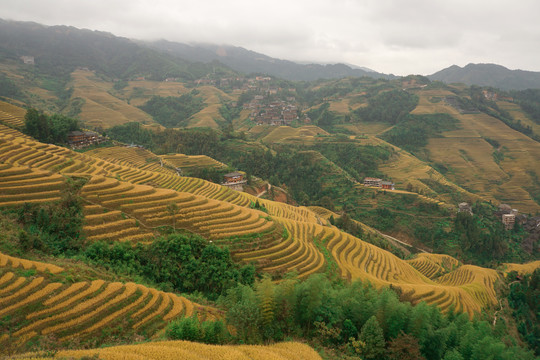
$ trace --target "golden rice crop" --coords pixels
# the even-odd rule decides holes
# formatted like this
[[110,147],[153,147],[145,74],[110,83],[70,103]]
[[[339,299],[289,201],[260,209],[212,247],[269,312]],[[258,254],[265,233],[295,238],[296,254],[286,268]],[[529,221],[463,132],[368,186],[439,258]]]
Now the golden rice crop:
[[73,311],[79,307],[84,308],[88,308],[90,302],[93,305],[99,303],[108,296],[120,289],[123,289],[123,291],[92,311],[81,316],[75,317],[70,320],[60,323],[54,326],[44,328],[42,331],[43,334],[47,334],[63,330],[80,324],[90,318],[94,317],[111,306],[131,296],[136,290],[136,286],[128,285],[130,286],[125,286],[120,283],[111,283],[104,292],[93,299],[95,301],[90,301],[80,304],[70,311],[63,314],[65,318],[69,313],[76,314],[80,311]]
[[[70,297],[63,301],[58,303],[52,307],[44,309],[41,311],[31,313],[27,315],[27,319],[31,319],[37,317],[41,315],[48,314],[52,313],[58,310],[66,308],[81,299],[94,293],[100,289],[106,282],[102,280],[94,280],[91,284],[87,289],[76,294]],[[61,293],[56,296],[50,299],[52,301],[47,301],[43,304],[48,305],[53,304],[58,301],[66,297],[67,294]],[[87,283],[78,283],[84,286]],[[67,292],[71,287],[66,290]],[[76,286],[77,284],[72,285]]]
[[[161,316],[161,315],[167,308],[171,302],[171,297],[166,294],[166,293],[160,292],[159,295],[160,299],[161,297],[161,302],[158,308],[153,312],[149,314],[132,326],[136,329],[138,328],[157,316]],[[158,296],[155,296],[156,299],[158,299]],[[131,317],[135,317],[135,314],[134,316]]]
[[169,311],[163,318],[164,320],[168,320],[172,319],[177,316],[185,309],[184,304],[181,297],[171,293],[168,293],[167,296],[171,299],[173,304],[172,307]]
[[290,342],[271,345],[211,345],[182,341],[160,341],[134,345],[127,345],[110,347],[101,349],[83,350],[73,350],[59,351],[54,357],[72,357],[79,358],[83,356],[92,357],[90,356],[98,355],[100,359],[108,360],[127,359],[151,359],[170,360],[179,358],[188,360],[192,359],[201,360],[199,359],[242,360],[321,360],[320,356],[311,348],[305,344]]
[[85,282],[79,282],[73,284],[58,294],[44,301],[43,304],[44,305],[48,306],[69,296],[79,291],[83,288],[89,284]]
[[[38,286],[44,281],[44,277],[38,277],[33,279],[25,286],[24,286],[11,295],[0,298],[0,305],[4,304],[8,304],[13,300],[28,293]],[[24,277],[23,280],[27,280]]]
[[[114,302],[118,302],[126,299],[133,294],[139,289],[141,293],[137,300],[130,303],[123,307],[119,310],[103,318],[91,326],[78,333],[71,334],[63,338],[64,340],[82,335],[96,330],[104,326],[110,322],[126,313],[140,305],[148,294],[149,293],[149,289],[145,287],[141,287],[136,284],[132,283],[126,284],[126,289],[128,290],[124,296],[116,301]],[[112,301],[102,307],[114,305],[113,301]],[[74,320],[82,321],[84,317],[80,317]],[[99,313],[98,309],[96,309],[96,313]]]
[[16,280],[7,286],[1,289],[0,290],[0,295],[6,294],[17,288],[23,284],[26,280],[26,278],[22,277],[18,277]]
[[44,297],[53,292],[63,285],[60,283],[49,283],[45,287],[38,291],[34,292],[28,296],[14,304],[10,306],[7,306],[1,309],[0,310],[0,316],[2,316],[7,313],[8,313],[12,310],[16,309],[30,303],[38,300]]

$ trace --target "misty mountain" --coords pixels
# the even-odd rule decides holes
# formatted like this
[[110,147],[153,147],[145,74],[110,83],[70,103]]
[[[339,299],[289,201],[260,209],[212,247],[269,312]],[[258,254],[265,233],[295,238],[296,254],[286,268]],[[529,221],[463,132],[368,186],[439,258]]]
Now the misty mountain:
[[5,21],[0,19],[0,61],[13,61],[20,62],[20,56],[32,56],[35,60],[35,67],[39,72],[53,76],[64,76],[70,73],[77,67],[86,67],[113,78],[127,79],[136,76],[144,76],[149,79],[160,80],[169,77],[178,77],[189,80],[200,77],[212,70],[212,66],[202,63],[196,64],[140,45],[129,39],[115,36],[106,32],[94,31],[67,26],[46,26],[30,22]]
[[463,83],[469,85],[491,86],[505,90],[523,90],[527,89],[540,88],[540,72],[536,72],[519,70],[512,70],[508,69],[503,66],[494,64],[468,64],[464,68],[454,65],[428,76],[429,80],[438,80],[447,83]]
[[236,71],[244,73],[261,73],[289,80],[300,81],[311,81],[321,79],[328,79],[348,77],[366,77],[392,79],[396,76],[379,73],[369,69],[342,64],[302,64],[286,60],[278,59],[239,47],[223,45],[201,44],[185,44],[161,40],[153,42],[144,42],[147,46],[192,62],[205,62],[218,61]]

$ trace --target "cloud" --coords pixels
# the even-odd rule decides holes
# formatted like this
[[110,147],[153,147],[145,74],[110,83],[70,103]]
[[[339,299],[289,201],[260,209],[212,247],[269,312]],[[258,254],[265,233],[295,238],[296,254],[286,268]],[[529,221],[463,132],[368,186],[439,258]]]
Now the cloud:
[[2,17],[17,20],[34,21],[48,25],[67,25],[110,32],[116,35],[140,39],[164,39],[183,42],[202,42],[235,45],[284,59],[324,62],[346,62],[369,67],[388,73],[403,74],[414,73],[429,74],[454,63],[464,65],[470,62],[494,62],[513,68],[540,70],[537,60],[540,56],[539,42],[540,32],[536,18],[540,10],[540,3],[535,0],[522,0],[511,3],[500,0],[407,0],[310,0],[260,2],[244,0],[214,0],[182,1],[164,0],[92,0],[30,0],[5,2],[2,6]]

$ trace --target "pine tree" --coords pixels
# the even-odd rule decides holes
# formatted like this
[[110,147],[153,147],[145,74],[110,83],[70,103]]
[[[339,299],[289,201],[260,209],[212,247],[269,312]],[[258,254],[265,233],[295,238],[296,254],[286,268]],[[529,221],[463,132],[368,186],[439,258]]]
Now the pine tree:
[[375,316],[372,316],[364,325],[362,328],[359,339],[363,344],[362,353],[363,359],[383,359],[385,351],[385,342],[382,328],[380,326]]

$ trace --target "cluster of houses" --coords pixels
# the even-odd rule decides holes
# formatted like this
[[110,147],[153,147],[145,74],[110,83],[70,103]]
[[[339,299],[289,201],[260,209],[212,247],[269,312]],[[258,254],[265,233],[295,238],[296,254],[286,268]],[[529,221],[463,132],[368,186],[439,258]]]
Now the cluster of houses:
[[498,212],[501,217],[502,222],[505,227],[506,230],[510,230],[513,229],[516,222],[516,218],[518,215],[518,210],[516,209],[512,209],[510,205],[505,204],[501,204],[500,206],[499,204],[499,212]]
[[[519,215],[518,210],[513,208],[507,204],[500,204],[498,211],[494,212],[496,216],[500,217],[501,221],[503,224],[506,230],[510,230],[514,228],[514,227],[517,222],[524,223],[528,220],[526,215]],[[467,212],[472,215],[473,214],[471,205],[466,202],[463,202],[458,205],[458,212]]]
[[492,91],[486,90],[482,90],[482,95],[483,93],[484,98],[490,101],[495,101],[502,100],[510,102],[513,102],[513,97],[505,96]]
[[90,146],[99,144],[106,141],[107,139],[101,135],[93,131],[72,131],[68,133],[68,144],[74,149],[78,149]]
[[251,110],[250,119],[259,125],[267,124],[276,126],[283,125],[290,125],[295,120],[299,119],[297,106],[292,103],[290,103],[295,101],[294,97],[289,97],[287,101],[278,100],[267,103],[263,103],[264,96],[258,94],[253,100],[246,104],[244,104],[244,109],[248,109]]
[[364,180],[364,186],[375,187],[381,188],[385,190],[394,190],[395,188],[395,184],[389,181],[385,181],[379,178],[366,177]]

